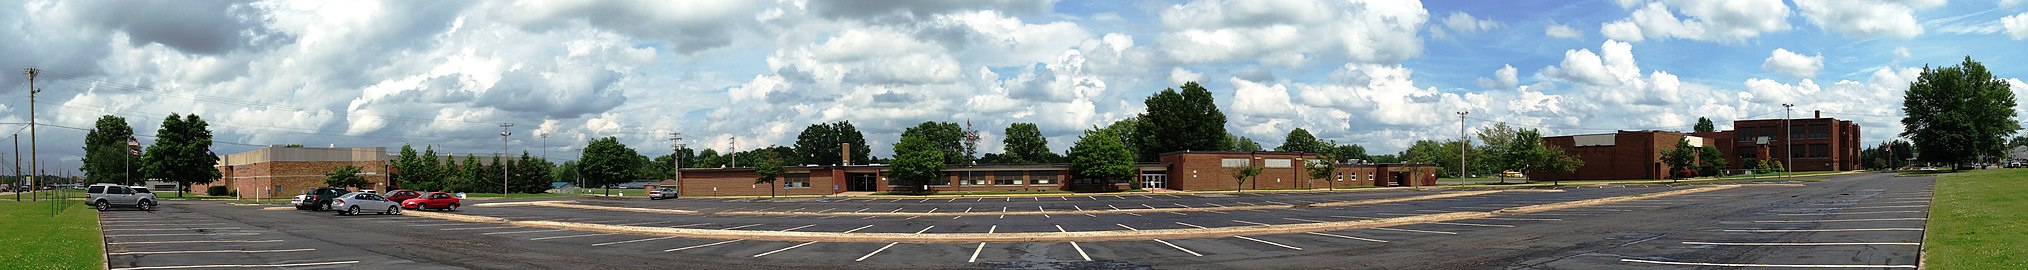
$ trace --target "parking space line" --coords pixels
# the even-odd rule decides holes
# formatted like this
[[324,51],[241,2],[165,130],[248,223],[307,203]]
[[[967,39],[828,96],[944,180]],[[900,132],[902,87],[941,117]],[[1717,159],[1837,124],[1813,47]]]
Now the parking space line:
[[109,270],[135,270],[158,269],[176,269],[199,268],[279,268],[296,267],[319,266],[350,264],[357,263],[361,261],[341,261],[327,262],[305,263],[277,264],[259,265],[197,265],[175,266],[162,266],[140,267],[118,268],[112,268]]
[[631,243],[649,241],[678,238],[674,236],[669,236],[667,237],[661,237],[651,238],[632,240],[613,242],[593,244],[590,246],[604,246],[609,245]]
[[[976,262],[977,257],[983,249],[983,247],[986,243],[981,241],[975,248],[975,250],[970,257],[967,262],[970,263]],[[997,225],[992,225],[987,233],[988,234],[994,233],[997,229]]]
[[899,207],[895,209],[889,212],[889,213],[893,213],[898,212],[904,208],[901,207]]
[[551,230],[540,230],[520,231],[500,232],[496,232],[482,233],[482,235],[494,235],[509,234],[532,233],[545,232],[549,232],[564,231],[562,230],[557,230],[553,229]]
[[674,220],[669,220],[671,221],[662,221],[648,222],[630,223],[620,224],[616,224],[614,225],[621,226],[628,226],[641,225],[650,224],[665,223],[674,222]]
[[1925,229],[1919,228],[1856,228],[1852,229],[1727,229],[1721,231],[1728,232],[1748,232],[1771,233],[1806,232],[1833,232],[1856,231],[1922,231]]
[[1389,231],[1412,232],[1424,233],[1443,234],[1448,234],[1455,235],[1459,233],[1454,232],[1433,231],[1421,230],[1404,229],[1381,227],[1377,227],[1375,228],[1369,228],[1367,229],[1384,230]]
[[917,202],[920,202],[918,203],[922,202],[926,202],[931,199],[923,199]]
[[559,236],[541,237],[528,239],[531,240],[542,240],[557,239],[566,238],[587,237],[592,236],[615,235],[612,233],[600,233],[596,234],[591,234],[571,235]]
[[1771,264],[1746,264],[1724,263],[1707,263],[1685,262],[1661,261],[1634,259],[1621,259],[1620,262],[1632,262],[1656,264],[1698,266],[1742,267],[1759,267],[1782,268],[1918,268],[1914,265],[1793,265]]
[[1138,231],[1138,229],[1122,224],[1116,223],[1115,225],[1134,231]]
[[1429,224],[1433,224],[1449,225],[1464,226],[1492,227],[1510,228],[1515,227],[1514,225],[1492,224],[1465,223],[1447,222],[1433,222]]
[[899,243],[900,242],[893,242],[854,260],[855,262],[862,261],[891,247]]
[[1231,220],[1229,221],[1240,223],[1250,224],[1254,225],[1263,226],[1272,226],[1274,225],[1270,224],[1255,222],[1239,220]]
[[1375,239],[1356,237],[1334,234],[1315,232],[1306,232],[1306,234],[1338,238],[1358,240],[1375,242],[1386,243],[1389,241]]
[[1149,209],[1158,209],[1154,207],[1144,203],[1140,205],[1148,208]]
[[1217,207],[1226,207],[1226,206],[1214,203],[1206,203],[1209,205]]
[[1113,205],[1109,204],[1107,206],[1112,209],[1116,211],[1121,210],[1123,210]]
[[1152,240],[1163,244],[1171,247],[1185,252],[1195,256],[1201,257],[1203,255],[1188,249],[1178,246],[1166,241],[1159,239],[1152,239]]
[[233,230],[240,229],[240,227],[217,227],[213,228],[154,228],[132,229],[103,229],[103,231],[166,231],[189,230]]
[[1833,215],[1848,215],[1871,214],[1896,213],[1921,213],[1925,211],[1916,211],[1910,210],[1908,211],[1881,211],[1859,212],[1831,213],[1778,213],[1775,215],[1790,216],[1810,216]]
[[1048,215],[1046,210],[1044,210],[1042,206],[1037,206],[1038,210],[1038,212],[1043,212],[1042,216],[1047,219],[1051,217]]
[[[1081,258],[1082,258],[1086,261],[1090,261],[1092,260],[1088,255],[1081,247],[1077,242],[1071,241],[1073,242],[1067,242],[1072,245],[1074,250],[1078,252]],[[1053,225],[1061,232],[1068,232],[1059,225]]]
[[924,213],[932,213],[941,208],[935,207],[933,207],[933,208],[926,212]]
[[785,232],[787,231],[791,231],[809,227],[817,225],[815,224],[810,224],[806,225],[780,230]]
[[837,209],[835,207],[833,208],[828,208],[823,210],[815,211],[817,213],[821,213],[828,212],[832,210]]
[[1920,243],[1894,242],[1831,242],[1809,243],[1775,243],[1771,242],[1763,243],[1731,242],[1682,242],[1683,244],[1696,245],[1710,245],[1733,246],[1826,246],[1849,245],[1920,245]]
[[697,245],[679,248],[665,250],[662,252],[669,252],[685,250],[706,247],[724,244],[736,242],[744,241],[744,239],[736,239],[732,240],[729,240],[711,243]]
[[154,241],[132,242],[110,242],[105,244],[112,245],[129,245],[152,244],[174,244],[197,243],[262,243],[281,242],[284,240],[192,240],[190,241]]
[[1320,223],[1324,223],[1328,221],[1313,220],[1309,219],[1293,218],[1283,218],[1281,219],[1288,220],[1306,222]]
[[1926,218],[1874,218],[1870,219],[1843,219],[1821,220],[1778,220],[1752,221],[1756,223],[1809,223],[1832,222],[1845,222],[1868,221],[1893,221],[1916,220],[1926,220]]
[[1178,203],[1171,203],[1173,204],[1183,208],[1193,208],[1193,207],[1186,205]]
[[733,230],[737,229],[750,227],[762,225],[764,225],[756,223],[758,224],[753,224],[737,226],[733,227],[723,228],[717,229],[720,230]]
[[316,249],[303,248],[305,249],[262,250],[203,250],[181,251],[152,251],[130,252],[109,252],[106,254],[110,256],[125,255],[148,255],[171,254],[215,253],[266,253],[316,251]]
[[870,207],[866,208],[865,208],[858,210],[851,212],[853,213],[859,213],[868,210],[870,210]]
[[689,224],[681,225],[669,226],[666,228],[679,228],[696,226],[709,225],[714,223],[697,223],[695,224]]
[[776,253],[808,245],[818,243],[817,241],[807,242],[791,246],[776,250],[758,254],[751,256],[756,258]]
[[1302,248],[1286,245],[1268,241],[1262,240],[1257,239],[1245,236],[1235,236],[1233,237],[1267,244],[1295,250],[1302,250]]

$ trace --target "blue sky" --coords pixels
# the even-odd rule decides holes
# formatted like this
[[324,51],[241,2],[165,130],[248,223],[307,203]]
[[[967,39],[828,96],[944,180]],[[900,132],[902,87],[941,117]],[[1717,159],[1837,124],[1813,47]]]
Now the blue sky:
[[[1781,117],[1781,103],[1797,104],[1796,117],[1814,110],[1863,125],[1868,145],[1890,138],[1898,131],[1900,94],[1925,65],[1946,67],[1970,55],[2022,92],[2028,57],[2028,6],[2019,1],[1870,0],[1610,1],[1015,1],[1011,0],[831,1],[270,1],[228,2],[35,0],[0,5],[0,18],[17,27],[0,29],[0,67],[45,69],[38,107],[45,158],[57,168],[76,168],[79,139],[99,115],[125,116],[147,143],[163,115],[196,112],[212,122],[221,154],[278,144],[361,146],[431,145],[450,153],[498,153],[498,123],[515,123],[509,151],[549,152],[552,159],[573,159],[585,141],[611,135],[649,155],[667,153],[669,132],[682,132],[689,146],[720,149],[791,144],[803,126],[849,120],[865,132],[876,155],[885,155],[902,129],[924,121],[970,122],[984,133],[980,152],[1000,152],[1001,131],[1014,122],[1037,123],[1056,152],[1066,150],[1081,130],[1136,115],[1146,95],[1193,80],[1213,90],[1233,132],[1274,147],[1290,129],[1304,128],[1327,140],[1364,145],[1373,153],[1397,152],[1417,140],[1457,138],[1457,111],[1469,111],[1468,129],[1503,122],[1556,135],[1599,133],[1622,129],[1687,129],[1699,117],[1713,118],[1725,129],[1731,120]],[[0,78],[10,98],[0,108],[0,122],[27,122],[26,78],[14,72]]]

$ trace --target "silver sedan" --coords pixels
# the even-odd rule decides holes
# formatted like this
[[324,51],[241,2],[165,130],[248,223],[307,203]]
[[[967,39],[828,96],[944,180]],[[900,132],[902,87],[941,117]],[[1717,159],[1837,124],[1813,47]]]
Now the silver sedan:
[[397,215],[401,214],[401,209],[397,202],[390,201],[379,195],[367,192],[354,192],[345,194],[333,199],[332,204],[334,209],[341,209],[341,215],[357,215],[363,211]]

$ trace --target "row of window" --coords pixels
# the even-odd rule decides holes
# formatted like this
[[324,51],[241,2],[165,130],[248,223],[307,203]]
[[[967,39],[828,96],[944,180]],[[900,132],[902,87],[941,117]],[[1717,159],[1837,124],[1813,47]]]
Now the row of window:
[[[1796,152],[1794,158],[1827,158],[1831,156],[1832,148],[1827,144],[1806,144],[1802,145],[1794,145]],[[1757,150],[1752,147],[1737,148],[1735,152],[1739,159],[1743,160],[1748,159],[1753,159],[1757,157]],[[1771,155],[1778,157],[1784,152],[1778,147],[1775,149],[1771,149]]]
[[[1738,129],[1737,141],[1744,142],[1756,141],[1758,137],[1769,137],[1773,140],[1783,139],[1780,136],[1780,127],[1746,127]],[[1790,137],[1797,139],[1809,139],[1830,138],[1830,127],[1826,125],[1796,125],[1791,131]]]
[[[1221,160],[1221,167],[1230,168],[1236,168],[1245,167],[1251,164],[1247,158],[1225,158]],[[1269,168],[1291,168],[1293,164],[1292,159],[1264,159],[1264,167]]]

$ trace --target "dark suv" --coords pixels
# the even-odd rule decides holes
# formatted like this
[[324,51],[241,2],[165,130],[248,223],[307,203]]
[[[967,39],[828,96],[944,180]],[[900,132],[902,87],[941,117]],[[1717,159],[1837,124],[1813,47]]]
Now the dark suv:
[[331,203],[333,199],[350,192],[350,191],[341,188],[329,187],[320,187],[318,188],[312,188],[308,190],[301,196],[302,200],[296,203],[295,207],[299,210],[316,210],[320,211],[331,210]]

